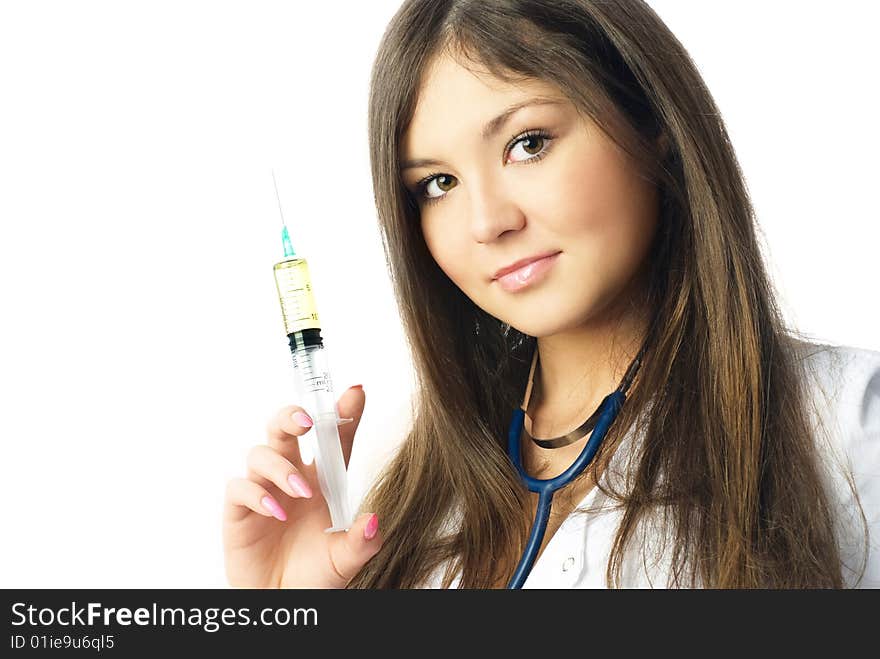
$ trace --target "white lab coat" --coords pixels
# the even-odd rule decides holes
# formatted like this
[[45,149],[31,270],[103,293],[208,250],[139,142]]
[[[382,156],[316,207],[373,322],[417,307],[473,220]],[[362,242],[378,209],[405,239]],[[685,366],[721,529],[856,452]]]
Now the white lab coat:
[[[844,582],[849,587],[857,586],[851,568],[858,568],[864,554],[853,497],[841,470],[843,466],[850,469],[868,523],[870,544],[865,574],[858,588],[880,588],[880,352],[845,346],[831,346],[805,343],[803,362],[814,408],[810,413],[825,418],[829,434],[828,441],[817,437],[817,449],[822,453],[821,464],[827,469],[826,480],[835,511],[836,528],[842,556]],[[523,588],[606,588],[605,573],[612,542],[622,515],[621,510],[601,509],[606,497],[594,487],[580,503],[578,508],[594,508],[593,513],[571,513],[556,531],[533,566]],[[621,586],[628,588],[666,587],[671,581],[670,553],[661,552],[662,560],[652,561],[660,536],[647,524],[639,528],[638,541],[629,545],[647,547],[644,561],[640,551],[631,550],[625,555]],[[627,443],[634,441],[631,432],[616,452],[608,471],[620,469]],[[440,588],[442,568],[435,572],[426,587]],[[457,576],[451,587],[458,587]]]

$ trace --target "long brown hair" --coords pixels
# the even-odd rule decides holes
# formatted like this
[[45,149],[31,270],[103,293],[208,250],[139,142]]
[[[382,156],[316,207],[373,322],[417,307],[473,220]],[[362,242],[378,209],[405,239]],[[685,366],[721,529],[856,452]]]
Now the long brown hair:
[[[753,212],[740,169],[720,114],[688,53],[651,8],[641,0],[406,0],[388,25],[374,63],[369,101],[369,138],[373,183],[384,249],[417,377],[413,427],[360,508],[378,513],[383,527],[384,546],[349,583],[350,588],[417,587],[445,563],[445,586],[460,571],[460,588],[503,586],[515,567],[529,532],[529,495],[506,455],[506,432],[512,411],[520,405],[536,339],[485,313],[448,279],[430,255],[421,233],[418,207],[401,181],[399,148],[416,106],[420,80],[435,56],[448,52],[462,62],[475,62],[505,81],[537,79],[554,83],[642,167],[661,193],[659,228],[650,256],[649,292],[651,320],[640,374],[604,445],[611,448],[636,427],[643,437],[633,450],[625,488],[599,481],[601,491],[624,510],[605,577],[609,586],[620,585],[623,554],[643,519],[662,508],[673,545],[673,584],[713,587],[843,587],[831,502],[824,487],[801,365],[803,341],[785,325],[756,240]],[[607,463],[610,449],[603,448],[595,460]]]

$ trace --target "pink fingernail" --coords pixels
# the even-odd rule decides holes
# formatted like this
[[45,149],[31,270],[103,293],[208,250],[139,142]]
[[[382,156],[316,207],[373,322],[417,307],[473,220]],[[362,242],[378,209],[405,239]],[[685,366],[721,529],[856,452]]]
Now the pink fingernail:
[[376,534],[378,530],[378,517],[374,512],[371,516],[364,530],[364,536],[366,540],[371,540]]
[[348,389],[353,389],[358,388],[363,389],[363,385],[361,384],[355,384],[357,385],[353,385]]
[[302,412],[298,411],[292,415],[293,420],[301,426],[307,428],[312,426],[313,422],[311,418],[306,414]]
[[270,496],[264,496],[261,500],[262,505],[275,517],[281,521],[286,521],[287,517],[285,512],[281,506]]
[[301,497],[310,498],[312,495],[311,489],[302,477],[297,474],[290,474],[288,477],[288,481],[293,490]]

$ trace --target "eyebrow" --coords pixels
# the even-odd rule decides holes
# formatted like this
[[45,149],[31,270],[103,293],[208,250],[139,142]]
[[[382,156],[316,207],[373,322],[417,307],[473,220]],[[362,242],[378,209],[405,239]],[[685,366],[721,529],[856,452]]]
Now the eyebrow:
[[[556,98],[535,97],[512,105],[507,108],[497,116],[486,123],[481,132],[482,140],[485,142],[494,137],[503,127],[512,115],[521,109],[526,107],[538,105],[549,105],[564,104],[563,100]],[[441,161],[430,159],[414,159],[405,161],[400,166],[401,171],[408,169],[427,166],[442,166],[446,164]]]

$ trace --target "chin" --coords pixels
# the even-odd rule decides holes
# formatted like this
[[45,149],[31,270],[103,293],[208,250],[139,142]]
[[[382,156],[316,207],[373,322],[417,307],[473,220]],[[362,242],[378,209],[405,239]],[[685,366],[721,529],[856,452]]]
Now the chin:
[[540,338],[554,335],[566,329],[569,323],[559,323],[559,317],[551,312],[543,312],[530,319],[519,319],[519,322],[511,320],[505,320],[515,329],[523,333],[533,337]]

